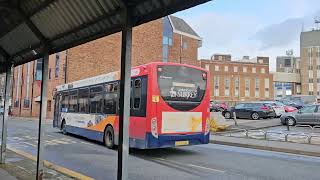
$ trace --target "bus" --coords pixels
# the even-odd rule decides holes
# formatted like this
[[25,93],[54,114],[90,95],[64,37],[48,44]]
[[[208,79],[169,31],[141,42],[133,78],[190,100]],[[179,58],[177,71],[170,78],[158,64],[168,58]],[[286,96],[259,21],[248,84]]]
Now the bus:
[[[130,148],[149,149],[170,147],[203,144],[209,143],[210,117],[209,102],[210,104],[209,79],[208,71],[201,68],[184,64],[156,62],[138,66],[131,69],[131,89],[130,108],[129,131],[129,142]],[[119,126],[119,120],[118,116],[119,106],[119,80],[120,72],[112,72],[107,74],[85,79],[62,85],[56,87],[54,95],[55,101],[55,106],[53,126],[60,129],[64,134],[71,133],[93,140],[102,142],[109,148],[113,148],[118,144]]]

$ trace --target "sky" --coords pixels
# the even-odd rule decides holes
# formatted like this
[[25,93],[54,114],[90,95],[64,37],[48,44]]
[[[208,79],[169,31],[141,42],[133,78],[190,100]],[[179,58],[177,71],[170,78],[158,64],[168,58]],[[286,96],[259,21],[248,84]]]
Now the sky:
[[301,30],[308,31],[316,27],[313,20],[317,17],[320,17],[320,0],[213,0],[213,1],[176,13],[175,15],[185,20],[203,39],[202,47],[199,50],[199,59],[209,59],[214,53],[224,53],[231,54],[233,60],[241,59],[245,54],[251,57],[262,56],[266,56],[270,57],[270,69],[275,71],[276,57],[285,55],[286,51],[292,49],[295,56],[300,56],[299,43]]

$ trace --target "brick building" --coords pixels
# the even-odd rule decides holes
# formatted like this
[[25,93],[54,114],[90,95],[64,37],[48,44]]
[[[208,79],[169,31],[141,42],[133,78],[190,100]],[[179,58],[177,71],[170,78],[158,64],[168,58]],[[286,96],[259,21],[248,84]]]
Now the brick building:
[[211,99],[216,100],[220,100],[228,102],[232,104],[239,101],[249,101],[267,99],[273,99],[273,76],[269,72],[269,57],[258,57],[251,59],[247,56],[240,60],[236,61],[231,61],[231,55],[216,54],[208,60],[201,60],[201,67],[206,69],[210,71],[211,79],[210,87],[211,89]]
[[320,95],[320,30],[314,30],[312,31],[302,32],[300,36],[300,46],[301,66],[301,76],[302,94],[305,95]]
[[[168,16],[139,26],[133,29],[132,50],[132,66],[135,66],[155,61],[184,63],[198,66],[198,48],[201,46],[202,40],[196,32],[182,19],[172,16]],[[120,70],[121,33],[117,33],[67,50],[56,54],[50,55],[49,60],[48,100],[48,110],[47,114],[49,118],[53,118],[54,100],[52,95],[55,87],[58,85],[110,72]],[[37,60],[17,67],[14,70],[13,97],[13,115],[18,116],[39,116],[40,100],[41,70],[41,60]]]

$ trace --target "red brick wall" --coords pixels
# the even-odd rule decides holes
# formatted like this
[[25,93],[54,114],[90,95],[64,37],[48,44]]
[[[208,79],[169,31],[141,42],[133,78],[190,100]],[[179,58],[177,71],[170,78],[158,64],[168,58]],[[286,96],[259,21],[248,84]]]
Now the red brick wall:
[[[12,98],[13,106],[12,112],[14,116],[33,117],[38,117],[40,110],[40,103],[35,101],[35,98],[41,95],[41,81],[34,80],[35,75],[36,71],[36,61],[32,61],[34,62],[30,62],[30,75],[29,90],[29,94],[30,106],[27,108],[23,106],[24,100],[26,97],[27,89],[26,91],[27,81],[27,71],[28,65],[24,64],[20,66],[21,68],[19,88],[19,103],[18,107],[14,107],[14,103],[16,100],[16,93],[17,87],[16,83],[18,79],[18,67],[14,68],[13,94],[13,100]],[[51,109],[48,109],[47,114],[48,119],[53,117],[54,104],[53,95],[52,91],[56,86],[64,83],[64,74],[63,69],[65,62],[65,51],[61,52],[60,53],[59,74],[58,78],[55,78],[55,69],[56,55],[54,54],[49,56],[49,63],[48,68],[51,69],[51,79],[48,79],[48,97],[47,95],[48,103],[48,107],[51,103]],[[48,72],[49,74],[49,69]]]
[[[120,69],[121,43],[121,33],[117,33],[112,35],[93,41],[77,47],[75,47],[69,50],[68,63],[68,82],[72,82],[78,80],[102,74],[114,71],[118,71]],[[135,66],[148,63],[154,61],[162,61],[162,36],[163,32],[162,23],[162,18],[139,26],[133,29],[132,46],[132,66]]]
[[[189,37],[174,33],[173,36],[173,44],[169,49],[169,62],[175,62],[180,63],[180,57],[181,59],[181,63],[185,64],[189,64],[197,66],[199,66],[198,57],[198,53],[199,41],[195,39]],[[181,43],[182,45],[185,41],[187,44],[187,49],[181,48]]]

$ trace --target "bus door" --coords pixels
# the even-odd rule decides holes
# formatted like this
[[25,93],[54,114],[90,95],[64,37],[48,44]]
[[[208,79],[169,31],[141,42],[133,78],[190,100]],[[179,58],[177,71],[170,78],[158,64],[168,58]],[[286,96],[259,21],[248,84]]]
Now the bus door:
[[60,116],[61,112],[61,94],[56,94],[55,103],[54,110],[54,114],[53,127],[60,127],[61,121],[60,117],[62,116]]

